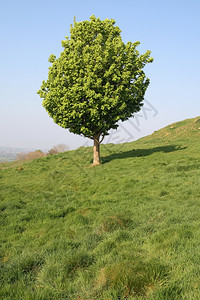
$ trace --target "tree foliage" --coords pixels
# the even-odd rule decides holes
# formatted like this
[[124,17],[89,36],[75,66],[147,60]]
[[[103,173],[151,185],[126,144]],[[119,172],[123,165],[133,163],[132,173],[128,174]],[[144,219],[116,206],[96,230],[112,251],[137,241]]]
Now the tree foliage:
[[115,20],[104,19],[103,21],[93,15],[89,21],[75,22],[70,31],[71,35],[61,42],[64,49],[59,58],[54,55],[50,56],[49,60],[52,64],[49,70],[48,79],[42,83],[41,89],[38,92],[43,101],[43,105],[56,124],[68,129],[72,132],[92,139],[100,143],[104,136],[107,135],[109,130],[118,128],[118,120],[124,121],[140,110],[144,97],[145,92],[149,84],[149,80],[145,75],[143,69],[146,64],[154,61],[150,56],[150,50],[141,56],[136,48],[141,43],[137,42],[124,44],[121,37],[121,30],[115,24]]

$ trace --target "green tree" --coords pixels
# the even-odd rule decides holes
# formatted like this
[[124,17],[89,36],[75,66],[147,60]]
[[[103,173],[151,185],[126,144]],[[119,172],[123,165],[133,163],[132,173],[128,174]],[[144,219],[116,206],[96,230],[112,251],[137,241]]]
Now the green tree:
[[93,165],[100,164],[99,146],[105,135],[108,135],[109,129],[117,129],[119,120],[124,121],[133,116],[134,113],[138,112],[143,104],[144,94],[149,84],[149,80],[145,75],[143,69],[146,64],[154,61],[150,56],[150,50],[141,56],[136,48],[141,43],[137,42],[124,44],[121,37],[121,30],[115,25],[115,21],[112,19],[101,20],[92,15],[89,21],[78,22],[74,21],[74,25],[70,30],[71,36],[66,38],[62,43],[64,50],[58,59],[52,54],[49,59],[52,64],[49,70],[48,79],[42,83],[41,89],[37,92],[43,100],[43,105],[56,124],[68,129],[72,132],[94,140],[94,152]]

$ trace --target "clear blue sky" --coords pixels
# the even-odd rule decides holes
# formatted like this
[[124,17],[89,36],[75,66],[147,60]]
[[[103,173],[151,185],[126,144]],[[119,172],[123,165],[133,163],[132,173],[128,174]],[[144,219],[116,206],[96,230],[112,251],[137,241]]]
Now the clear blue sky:
[[[200,24],[200,0],[187,1],[179,0],[160,1],[156,0],[125,0],[121,1],[115,0],[76,0],[70,1],[58,0],[54,1],[46,0],[23,1],[8,0],[0,2],[0,37],[1,41],[0,98],[1,105],[0,130],[0,146],[43,148],[48,148],[60,143],[68,144],[72,149],[86,143],[86,139],[74,135],[54,124],[42,106],[42,99],[36,94],[41,85],[41,81],[47,78],[49,64],[48,59],[51,53],[58,56],[62,50],[61,43],[65,36],[69,36],[69,29],[75,15],[78,22],[88,19],[93,14],[101,19],[113,18],[122,31],[123,42],[129,41],[133,42],[139,40],[141,44],[138,49],[142,53],[151,49],[154,62],[146,67],[146,73],[151,81],[150,85],[146,94],[146,112],[141,112],[137,119],[123,125],[119,131],[121,137],[131,131],[131,136],[137,138],[148,134],[170,123],[200,115],[200,95],[199,91],[200,73],[200,40],[199,36]],[[114,142],[119,142],[119,137],[115,136]],[[149,106],[149,102],[153,107]]]

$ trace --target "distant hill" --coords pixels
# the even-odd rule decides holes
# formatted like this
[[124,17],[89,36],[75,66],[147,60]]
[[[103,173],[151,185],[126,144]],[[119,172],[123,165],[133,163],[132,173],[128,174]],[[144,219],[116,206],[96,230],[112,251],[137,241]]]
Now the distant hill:
[[23,152],[27,150],[23,149],[9,147],[0,147],[0,162],[9,161],[11,161],[15,160],[17,154]]
[[93,150],[91,146],[34,160],[6,163],[0,164],[0,237],[1,241],[0,264],[0,299],[101,299],[147,299],[152,300],[199,299],[200,291],[199,279],[200,275],[200,188],[200,117],[172,124],[137,141],[124,144],[109,144],[101,146],[101,155],[102,165],[91,167]]

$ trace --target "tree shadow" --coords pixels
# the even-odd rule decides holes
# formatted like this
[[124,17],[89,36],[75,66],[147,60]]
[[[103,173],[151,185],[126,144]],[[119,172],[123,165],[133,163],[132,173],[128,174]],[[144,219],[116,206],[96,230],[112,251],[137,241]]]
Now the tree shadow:
[[107,163],[115,159],[122,159],[134,157],[144,157],[152,154],[158,152],[162,152],[166,153],[178,151],[186,149],[188,147],[182,147],[178,145],[165,145],[167,146],[162,146],[158,147],[143,149],[131,149],[133,150],[117,153],[112,154],[105,157],[102,157],[102,164]]

